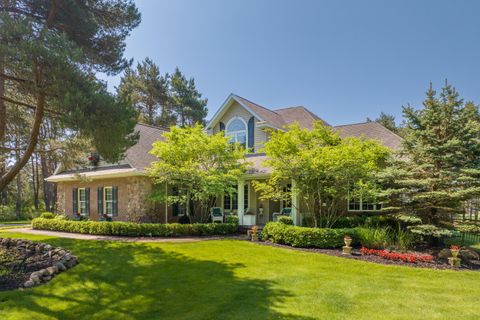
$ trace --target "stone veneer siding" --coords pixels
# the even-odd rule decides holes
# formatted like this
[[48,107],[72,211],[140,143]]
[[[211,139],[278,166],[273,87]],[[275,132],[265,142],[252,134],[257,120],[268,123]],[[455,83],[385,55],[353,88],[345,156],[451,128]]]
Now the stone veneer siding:
[[[156,222],[165,223],[165,205],[149,202],[148,197],[152,189],[152,183],[148,177],[126,177],[124,178],[100,179],[99,180],[85,181],[59,182],[57,185],[57,209],[59,213],[65,213],[68,217],[73,217],[73,205],[72,198],[73,188],[90,188],[90,214],[89,219],[95,221],[99,220],[98,210],[97,187],[118,186],[118,215],[112,218],[114,221],[151,222]],[[168,222],[172,222],[176,221],[176,217],[172,217],[172,209],[170,205],[168,208]]]

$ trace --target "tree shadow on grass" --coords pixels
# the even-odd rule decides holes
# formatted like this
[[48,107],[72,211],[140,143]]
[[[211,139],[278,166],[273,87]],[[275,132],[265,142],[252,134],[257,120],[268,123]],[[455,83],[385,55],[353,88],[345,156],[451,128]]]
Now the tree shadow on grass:
[[74,268],[60,275],[50,283],[31,290],[9,292],[0,294],[0,318],[5,319],[15,318],[48,319],[226,319],[311,319],[299,316],[280,313],[276,310],[290,294],[285,290],[275,288],[275,283],[271,281],[235,277],[235,269],[244,267],[241,265],[194,259],[177,253],[165,251],[158,246],[141,244],[88,241],[77,241],[66,239],[53,239],[44,242],[67,248],[79,256],[80,264]]

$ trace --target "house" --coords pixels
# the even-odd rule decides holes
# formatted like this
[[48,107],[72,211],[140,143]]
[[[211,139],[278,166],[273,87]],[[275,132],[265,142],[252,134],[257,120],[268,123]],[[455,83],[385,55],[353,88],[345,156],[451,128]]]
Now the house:
[[[149,153],[154,141],[163,139],[165,129],[139,124],[134,129],[139,132],[139,142],[126,151],[125,159],[116,164],[112,164],[100,162],[93,166],[71,170],[58,168],[54,175],[47,178],[48,181],[57,183],[57,210],[71,216],[86,217],[93,220],[143,221],[168,222],[176,222],[178,217],[189,213],[189,206],[169,205],[149,202],[148,198],[153,186],[144,169],[157,159]],[[291,215],[296,225],[301,223],[301,205],[294,196],[290,201],[277,202],[270,200],[260,200],[250,183],[256,179],[266,179],[272,171],[263,164],[267,157],[261,151],[263,145],[269,138],[267,128],[277,130],[285,130],[289,124],[297,123],[302,127],[310,129],[315,121],[326,122],[303,106],[299,106],[277,109],[269,109],[232,93],[217,111],[206,127],[207,131],[213,133],[224,131],[227,136],[231,137],[231,141],[240,143],[251,151],[246,155],[249,165],[247,173],[237,184],[237,193],[232,195],[226,194],[217,196],[217,206],[223,208],[224,212],[238,215],[241,225],[264,224],[272,220],[274,213],[279,212],[284,208],[291,208]],[[403,140],[397,135],[376,122],[368,122],[333,127],[343,137],[349,136],[364,137],[377,140],[382,144],[392,149],[398,149]],[[347,210],[358,212],[377,211],[381,208],[374,203],[362,202],[362,199],[353,199],[347,206]],[[291,188],[292,184],[286,184],[285,189]],[[176,192],[172,189],[167,192]]]

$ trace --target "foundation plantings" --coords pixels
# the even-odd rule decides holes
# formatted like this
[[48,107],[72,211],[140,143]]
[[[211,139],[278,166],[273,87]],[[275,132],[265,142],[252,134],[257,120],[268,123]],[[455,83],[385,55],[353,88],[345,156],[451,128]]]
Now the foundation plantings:
[[62,248],[55,248],[50,245],[21,239],[0,238],[0,290],[10,290],[20,288],[30,288],[49,281],[58,274],[74,266],[78,263],[77,257]]

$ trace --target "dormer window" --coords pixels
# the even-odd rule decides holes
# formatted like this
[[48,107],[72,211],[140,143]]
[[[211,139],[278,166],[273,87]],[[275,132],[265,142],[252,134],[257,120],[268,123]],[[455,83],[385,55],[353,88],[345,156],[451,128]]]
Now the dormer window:
[[227,124],[225,133],[227,137],[228,136],[231,137],[230,142],[233,143],[238,143],[244,147],[246,147],[247,133],[247,126],[244,120],[240,118],[236,117],[237,118],[232,118]]

